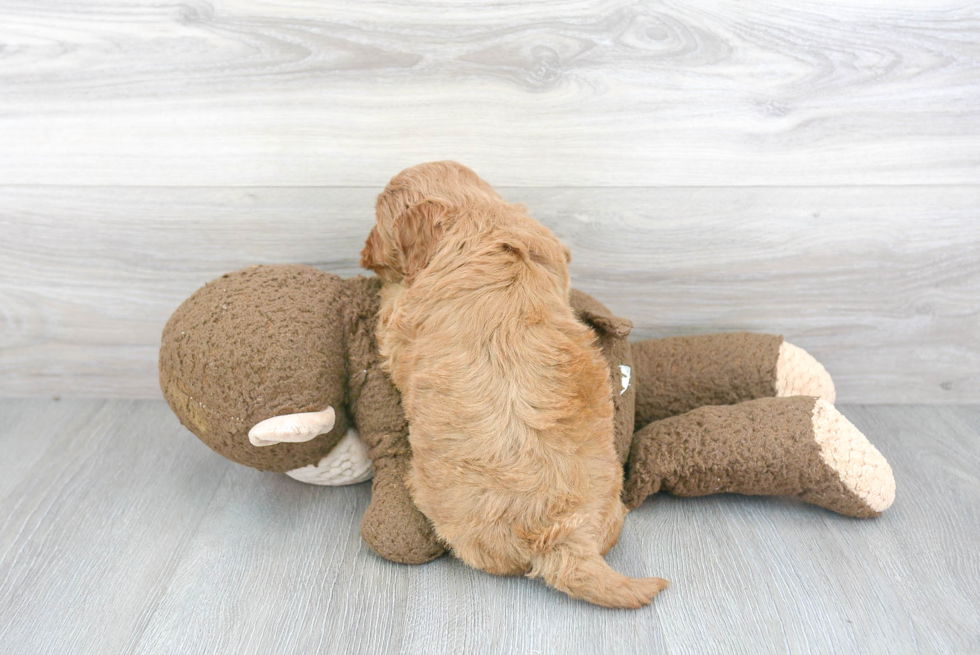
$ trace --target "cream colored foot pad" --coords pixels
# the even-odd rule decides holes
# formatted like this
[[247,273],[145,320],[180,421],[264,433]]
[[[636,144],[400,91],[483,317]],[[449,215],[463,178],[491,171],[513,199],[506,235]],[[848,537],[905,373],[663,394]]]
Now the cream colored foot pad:
[[784,341],[780,346],[777,363],[775,384],[777,397],[804,396],[813,396],[818,397],[832,404],[836,401],[836,394],[833,382],[828,372],[819,362],[803,349]]
[[862,433],[831,405],[818,398],[813,409],[812,422],[815,438],[820,448],[820,454],[823,461],[839,475],[841,482],[873,511],[882,512],[892,505],[895,497],[896,487],[893,473],[887,461]]

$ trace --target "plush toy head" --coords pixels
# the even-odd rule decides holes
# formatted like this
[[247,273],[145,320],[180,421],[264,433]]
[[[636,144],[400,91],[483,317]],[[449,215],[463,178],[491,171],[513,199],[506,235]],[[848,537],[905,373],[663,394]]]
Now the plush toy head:
[[[164,396],[183,424],[213,450],[233,461],[262,470],[284,472],[319,462],[345,434],[351,421],[345,407],[347,389],[347,356],[343,306],[347,296],[343,279],[306,266],[256,266],[225,275],[203,286],[179,307],[165,326],[160,353],[160,381]],[[249,443],[248,432],[255,424],[271,417],[302,412],[320,412],[329,406],[335,409],[334,427],[328,432],[304,443],[283,443],[259,448]]]

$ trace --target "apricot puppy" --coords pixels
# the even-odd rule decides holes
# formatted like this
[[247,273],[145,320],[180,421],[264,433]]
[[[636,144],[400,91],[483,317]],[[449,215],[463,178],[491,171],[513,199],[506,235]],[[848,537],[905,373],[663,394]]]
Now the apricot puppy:
[[607,607],[635,608],[649,603],[668,583],[660,578],[629,579],[610,568],[602,557],[618,540],[626,510],[620,500],[623,472],[614,451],[612,391],[606,366],[590,330],[576,319],[569,304],[568,250],[551,232],[528,216],[524,207],[509,204],[471,170],[451,161],[415,166],[396,175],[378,198],[375,225],[361,254],[361,265],[375,271],[385,282],[378,332],[381,355],[401,395],[409,423],[413,458],[408,484],[416,505],[431,520],[440,538],[467,564],[493,574],[541,577],[550,585],[574,597]]

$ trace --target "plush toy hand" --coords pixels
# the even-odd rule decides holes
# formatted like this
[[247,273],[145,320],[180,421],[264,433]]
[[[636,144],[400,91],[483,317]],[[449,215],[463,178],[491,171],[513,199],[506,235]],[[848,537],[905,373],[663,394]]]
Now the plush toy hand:
[[334,428],[336,413],[332,406],[320,412],[300,413],[278,416],[263,420],[251,428],[248,433],[249,440],[252,445],[259,447],[273,445],[279,443],[300,443],[308,441],[321,434],[326,434]]
[[822,365],[803,349],[786,342],[780,336],[743,332],[654,339],[634,343],[632,349],[635,366],[634,375],[637,379],[636,428],[640,429],[651,421],[681,414],[699,407],[714,405],[729,405],[764,397],[805,395],[819,397],[832,404],[835,400],[835,389],[830,376]]
[[[368,447],[360,437],[356,429],[352,427],[347,432],[328,453],[317,462],[287,471],[286,475],[301,482],[324,486],[341,486],[360,483],[371,479],[375,473],[368,453]],[[283,443],[297,443],[312,439],[331,430],[333,423],[333,409],[324,412],[292,414],[272,418],[255,425],[249,433],[249,440],[254,446],[262,447]]]
[[442,556],[447,550],[437,537],[429,521],[416,507],[405,484],[411,464],[410,455],[390,457],[379,457],[375,459],[375,475],[372,485],[372,500],[361,522],[361,534],[366,543],[381,557],[401,564],[422,564]]

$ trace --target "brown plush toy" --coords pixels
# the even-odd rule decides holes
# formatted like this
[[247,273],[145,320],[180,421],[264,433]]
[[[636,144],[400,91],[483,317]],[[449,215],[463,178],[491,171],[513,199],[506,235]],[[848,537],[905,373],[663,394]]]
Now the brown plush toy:
[[[280,472],[313,484],[350,484],[374,477],[371,503],[360,526],[365,540],[380,556],[401,563],[423,563],[444,553],[427,520],[415,507],[404,484],[411,458],[407,426],[398,393],[380,367],[374,336],[380,279],[359,277],[345,279],[305,266],[255,266],[222,276],[197,291],[178,308],[165,327],[160,354],[160,382],[165,398],[182,423],[212,449],[231,460],[261,470]],[[572,303],[582,321],[591,326],[608,362],[615,409],[617,448],[626,469],[624,500],[630,509],[661,489],[682,496],[730,493],[792,496],[849,516],[872,517],[889,507],[894,497],[895,483],[886,459],[833,407],[834,387],[824,368],[805,352],[775,336],[741,333],[629,342],[630,321],[616,317],[591,296],[573,291]]]

